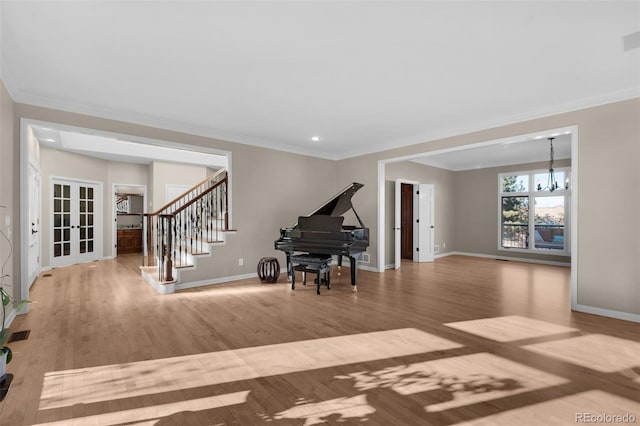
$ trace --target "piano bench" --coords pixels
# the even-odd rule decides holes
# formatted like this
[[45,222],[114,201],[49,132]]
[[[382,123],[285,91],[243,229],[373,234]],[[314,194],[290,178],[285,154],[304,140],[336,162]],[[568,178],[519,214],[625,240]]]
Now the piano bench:
[[330,291],[330,269],[331,255],[314,255],[307,254],[303,255],[297,255],[291,256],[291,290],[295,289],[295,271],[301,271],[303,274],[303,285],[306,285],[306,273],[315,273],[316,277],[315,282],[317,286],[316,292],[319,296],[320,292],[320,285],[325,284]]

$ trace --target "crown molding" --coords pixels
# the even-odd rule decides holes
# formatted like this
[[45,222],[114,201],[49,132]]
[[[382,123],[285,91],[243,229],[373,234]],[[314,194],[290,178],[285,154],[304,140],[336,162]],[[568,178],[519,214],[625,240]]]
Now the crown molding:
[[574,101],[559,104],[546,108],[500,118],[475,122],[462,126],[458,126],[443,130],[414,135],[379,144],[370,145],[365,148],[345,151],[337,153],[315,149],[304,148],[280,142],[232,132],[226,132],[214,128],[186,123],[133,112],[126,112],[65,100],[57,100],[17,89],[5,67],[3,67],[2,77],[6,87],[15,102],[74,113],[88,115],[166,130],[179,132],[241,144],[330,160],[342,160],[435,141],[446,138],[537,119],[640,97],[640,87],[634,87]]
[[54,99],[26,91],[16,90],[13,99],[17,103],[58,110],[73,113],[86,115],[156,128],[164,130],[178,132],[220,140],[227,142],[253,146],[280,151],[331,160],[337,159],[334,153],[315,149],[308,149],[267,139],[259,138],[243,134],[223,131],[206,126],[201,126],[170,119],[127,111],[122,111],[66,100]]
[[437,140],[509,125],[589,108],[640,97],[640,87],[633,87],[618,91],[555,105],[550,107],[533,111],[490,120],[478,121],[467,125],[454,127],[444,130],[415,135],[394,140],[387,143],[379,144],[365,149],[346,151],[338,154],[336,159],[341,160],[419,144],[432,142]]

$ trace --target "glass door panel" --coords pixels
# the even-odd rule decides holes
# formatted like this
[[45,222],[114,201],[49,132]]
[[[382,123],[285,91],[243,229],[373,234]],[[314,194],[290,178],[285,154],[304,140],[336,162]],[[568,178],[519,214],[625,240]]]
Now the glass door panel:
[[97,228],[100,222],[96,216],[99,212],[100,192],[98,185],[80,182],[73,182],[54,179],[52,188],[53,192],[52,209],[53,218],[52,253],[52,267],[63,266],[75,263],[91,261],[99,258],[97,238],[100,234]]
[[64,184],[54,184],[53,199],[53,258],[70,256],[71,252],[71,189],[70,185]]

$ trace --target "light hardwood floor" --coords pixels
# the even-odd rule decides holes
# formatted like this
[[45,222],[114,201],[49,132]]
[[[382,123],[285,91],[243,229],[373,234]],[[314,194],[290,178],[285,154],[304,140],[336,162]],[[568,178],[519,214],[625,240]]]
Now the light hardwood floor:
[[283,274],[277,284],[260,284],[257,279],[195,289],[161,297],[141,279],[137,265],[140,257],[128,255],[112,260],[51,270],[32,286],[30,314],[16,318],[11,330],[32,330],[28,340],[13,343],[14,360],[7,368],[14,376],[9,393],[0,406],[0,425],[83,425],[352,424],[400,425],[501,424],[570,424],[600,416],[633,416],[640,423],[640,325],[569,311],[569,268],[453,256],[428,264],[404,263],[400,270],[381,273],[359,272],[359,293],[351,293],[347,270],[339,276],[332,270],[332,289],[317,296],[313,284],[289,290]]

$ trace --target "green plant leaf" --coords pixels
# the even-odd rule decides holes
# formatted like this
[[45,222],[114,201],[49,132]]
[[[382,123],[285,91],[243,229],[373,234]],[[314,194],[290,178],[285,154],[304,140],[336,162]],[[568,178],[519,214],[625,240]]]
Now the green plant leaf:
[[4,289],[0,289],[0,293],[2,297],[2,303],[4,307],[8,306],[9,305],[11,301],[10,297],[6,292]]
[[5,328],[3,328],[0,332],[0,345],[4,344],[8,339],[9,335],[9,330]]
[[12,352],[10,348],[6,346],[2,346],[4,347],[0,348],[0,351],[5,352],[7,355],[6,360],[6,364],[8,364],[11,362],[12,358]]
[[23,305],[30,303],[31,303],[30,300],[21,300],[17,302],[16,309],[17,312],[21,312],[20,311]]

